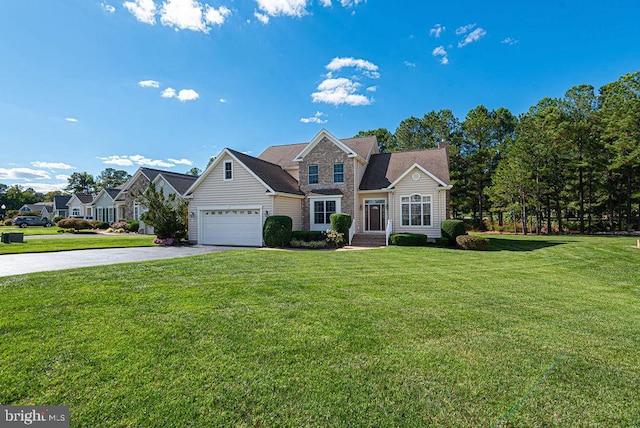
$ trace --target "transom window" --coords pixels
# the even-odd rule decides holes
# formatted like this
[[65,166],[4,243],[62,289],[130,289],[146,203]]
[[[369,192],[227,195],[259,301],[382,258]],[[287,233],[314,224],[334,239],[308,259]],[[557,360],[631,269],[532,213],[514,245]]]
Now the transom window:
[[344,164],[342,163],[338,163],[333,165],[333,179],[334,183],[343,183],[344,181]]
[[80,210],[81,209],[73,207],[75,208],[72,209],[72,216],[80,216]]
[[401,204],[402,226],[432,226],[432,204],[431,195],[425,195],[413,194],[413,195],[401,197]]
[[233,178],[233,166],[232,161],[225,161],[224,164],[224,180],[232,180]]
[[317,184],[319,181],[318,169],[318,165],[309,165],[308,170],[309,184]]
[[330,224],[330,215],[336,213],[336,201],[332,200],[325,201],[314,201],[314,224]]

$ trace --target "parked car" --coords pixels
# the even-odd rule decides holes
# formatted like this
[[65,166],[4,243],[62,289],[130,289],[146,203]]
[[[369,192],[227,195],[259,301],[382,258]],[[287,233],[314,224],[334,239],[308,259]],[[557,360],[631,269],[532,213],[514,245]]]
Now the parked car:
[[28,226],[39,226],[50,227],[56,224],[50,220],[46,218],[42,218],[37,216],[18,216],[13,219],[13,224],[20,227],[25,228]]

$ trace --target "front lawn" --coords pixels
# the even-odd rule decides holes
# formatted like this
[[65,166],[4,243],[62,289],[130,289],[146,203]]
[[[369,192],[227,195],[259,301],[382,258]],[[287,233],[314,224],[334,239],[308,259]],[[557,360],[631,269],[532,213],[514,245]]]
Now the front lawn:
[[18,232],[22,233],[26,236],[37,235],[54,235],[58,234],[59,227],[55,226],[50,227],[36,226],[30,226],[23,228],[16,226],[0,226],[0,233]]
[[85,249],[154,246],[153,242],[154,236],[132,234],[112,235],[76,234],[65,234],[58,237],[46,238],[35,238],[25,239],[23,243],[0,243],[0,255],[7,254],[46,252],[63,251]]
[[640,250],[635,248],[635,238],[491,236],[491,251],[477,252],[435,248],[392,247],[365,251],[296,251],[242,250],[188,258],[0,278],[0,403],[7,405],[70,405],[72,426],[631,426],[640,424],[640,275]]

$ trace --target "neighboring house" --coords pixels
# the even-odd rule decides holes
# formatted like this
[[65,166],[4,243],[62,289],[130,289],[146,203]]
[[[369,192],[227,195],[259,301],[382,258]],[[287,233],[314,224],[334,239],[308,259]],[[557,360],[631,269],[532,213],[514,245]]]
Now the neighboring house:
[[287,215],[293,219],[293,230],[325,230],[330,228],[330,216],[334,213],[346,213],[351,215],[354,221],[352,228],[354,233],[386,236],[391,233],[409,232],[426,234],[431,238],[441,237],[440,225],[448,216],[450,182],[448,160],[448,144],[436,149],[384,154],[379,154],[376,137],[368,137],[339,140],[324,129],[309,143],[269,147],[257,158],[226,148],[187,191],[189,202],[189,240],[201,244],[262,246],[262,226],[266,217],[273,215]]
[[68,211],[68,216],[72,218],[80,218],[93,219],[93,214],[92,203],[94,198],[93,195],[81,193],[76,193],[72,195],[67,203]]
[[19,213],[32,212],[39,213],[43,219],[44,218],[51,219],[53,212],[53,202],[40,202],[33,204],[25,204],[19,209]]
[[119,219],[116,206],[116,198],[120,193],[121,189],[109,189],[103,188],[96,196],[91,204],[93,209],[95,220],[110,223],[112,223]]
[[64,217],[68,217],[69,213],[67,204],[71,198],[71,195],[66,195],[62,196],[54,196],[53,207],[53,217],[57,217],[59,216]]
[[183,198],[186,191],[196,181],[197,177],[185,174],[143,167],[141,167],[133,175],[121,188],[120,194],[116,197],[116,203],[121,214],[119,218],[137,220],[140,222],[139,229],[139,233],[150,234],[154,234],[153,227],[145,224],[141,219],[142,214],[147,211],[145,207],[136,200],[149,186],[152,181],[158,189],[162,188],[165,196],[176,193],[179,198]]

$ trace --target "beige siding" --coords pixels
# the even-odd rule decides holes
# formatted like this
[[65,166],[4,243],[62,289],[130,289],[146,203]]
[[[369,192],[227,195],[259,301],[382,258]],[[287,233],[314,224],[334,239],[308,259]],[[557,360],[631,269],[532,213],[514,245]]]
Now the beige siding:
[[[198,238],[198,211],[207,207],[227,205],[232,206],[261,206],[264,219],[265,211],[274,212],[272,204],[272,197],[267,195],[265,186],[240,164],[224,152],[223,157],[204,179],[193,193],[189,203],[189,240],[195,242]],[[229,181],[223,180],[224,164],[227,160],[233,160],[233,179]]]
[[[395,186],[395,190],[389,199],[389,214],[393,221],[393,233],[421,233],[426,234],[431,238],[441,237],[440,226],[446,215],[445,191],[440,190],[439,184],[433,179],[418,168],[414,168]],[[409,196],[412,194],[431,195],[432,205],[432,226],[428,227],[412,226],[402,226],[400,205],[402,196]],[[411,177],[415,173],[419,174],[420,178],[416,181]]]
[[280,196],[276,196],[274,199],[274,215],[282,215],[289,216],[292,220],[293,225],[292,226],[293,230],[301,230],[302,226],[302,208],[303,200],[299,198]]

